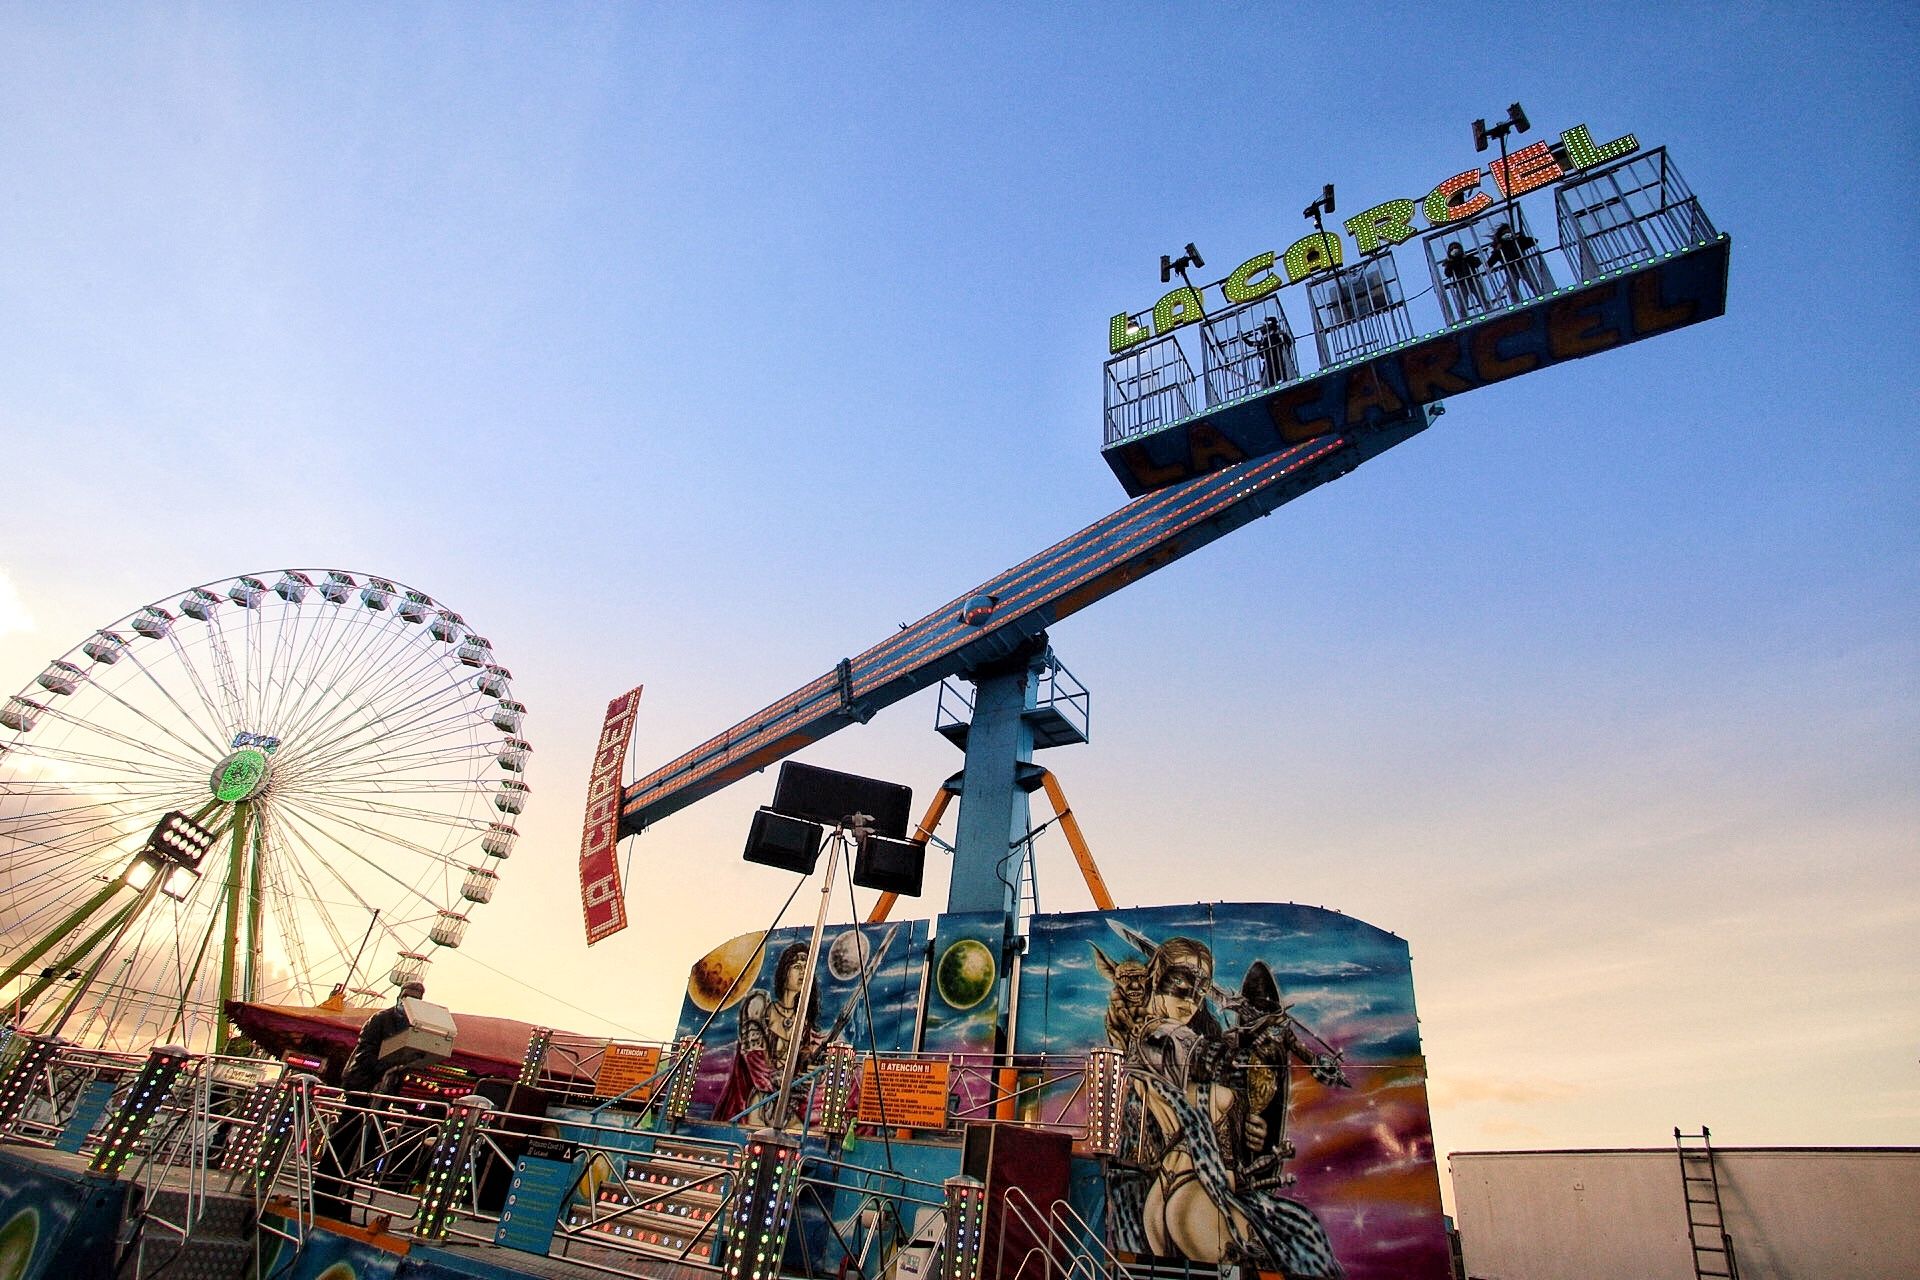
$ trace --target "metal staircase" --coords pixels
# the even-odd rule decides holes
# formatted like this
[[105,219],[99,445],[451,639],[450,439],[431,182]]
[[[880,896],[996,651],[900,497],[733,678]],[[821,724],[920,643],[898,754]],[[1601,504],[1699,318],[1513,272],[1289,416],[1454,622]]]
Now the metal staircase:
[[1704,1124],[1698,1134],[1688,1134],[1675,1127],[1674,1134],[1682,1181],[1689,1237],[1695,1275],[1700,1280],[1711,1277],[1738,1280],[1738,1268],[1733,1241],[1726,1228],[1709,1129]]

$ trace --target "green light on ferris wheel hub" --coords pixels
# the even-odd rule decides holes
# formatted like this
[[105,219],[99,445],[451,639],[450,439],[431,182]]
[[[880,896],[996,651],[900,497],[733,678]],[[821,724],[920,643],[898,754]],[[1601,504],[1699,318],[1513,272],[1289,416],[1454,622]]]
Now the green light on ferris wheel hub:
[[270,761],[266,752],[255,746],[244,746],[234,751],[216,765],[210,776],[209,785],[216,800],[230,804],[252,799],[263,790],[269,775]]

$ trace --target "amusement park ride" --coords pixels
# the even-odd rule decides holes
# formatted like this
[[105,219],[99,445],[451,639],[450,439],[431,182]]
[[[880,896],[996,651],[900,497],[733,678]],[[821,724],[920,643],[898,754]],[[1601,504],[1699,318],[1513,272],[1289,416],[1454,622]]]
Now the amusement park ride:
[[[1214,284],[1193,286],[1187,272],[1205,265],[1196,247],[1162,262],[1162,283],[1182,282],[1146,310],[1113,316],[1105,375],[1104,458],[1134,501],[960,596],[620,790],[614,825],[604,768],[597,768],[580,868],[590,943],[623,924],[612,843],[923,689],[954,677],[973,685],[965,725],[949,735],[966,750],[966,766],[940,793],[962,800],[947,904],[949,912],[1000,911],[1010,944],[1019,883],[1000,869],[1030,832],[1027,798],[1046,776],[1031,760],[1036,748],[1084,740],[1084,697],[1048,648],[1046,628],[1424,431],[1454,395],[1713,318],[1723,313],[1729,250],[1661,148],[1644,151],[1631,133],[1601,145],[1583,123],[1509,154],[1509,135],[1531,127],[1517,102],[1499,124],[1474,123],[1477,149],[1499,142],[1499,160],[1440,180],[1424,197],[1387,200],[1347,219],[1355,261],[1323,220],[1336,209],[1333,185],[1304,210],[1315,229],[1282,251],[1257,253]],[[1417,336],[1394,249],[1418,238],[1443,327]],[[1281,294],[1305,284],[1318,367],[1304,370]],[[1543,247],[1529,223],[1520,197],[1551,187],[1560,243]],[[633,695],[617,703],[601,747],[623,750]]]
[[[579,871],[589,945],[626,927],[618,842],[772,764],[783,777],[750,836],[748,858],[811,873],[823,838],[831,850],[817,922],[723,942],[692,968],[671,1057],[563,1128],[571,1154],[521,1158],[512,1186],[552,1177],[545,1209],[502,1210],[496,1241],[542,1253],[567,1223],[677,1264],[705,1246],[726,1280],[775,1280],[795,1249],[808,1275],[856,1262],[803,1223],[786,1249],[802,1168],[819,1168],[830,1235],[887,1197],[900,1240],[936,1229],[924,1215],[944,1186],[942,1280],[1013,1276],[981,1243],[1014,1239],[1012,1187],[1068,1212],[1101,1256],[1294,1277],[1440,1277],[1448,1273],[1408,947],[1390,932],[1320,908],[1269,902],[1117,908],[1092,864],[1059,784],[1035,753],[1087,740],[1087,693],[1052,654],[1049,627],[1424,431],[1455,395],[1722,315],[1730,250],[1670,161],[1629,134],[1601,143],[1584,124],[1516,149],[1533,125],[1518,104],[1472,137],[1499,158],[1343,218],[1331,184],[1301,212],[1311,231],[1208,282],[1198,245],[1161,259],[1163,297],[1109,320],[1102,455],[1131,500],[623,787],[639,688],[610,702],[589,783]],[[467,905],[490,899],[527,795],[522,713],[487,642],[431,598],[377,578],[292,572],[209,584],[96,632],[0,711],[0,973],[30,1054],[51,1054],[49,1035],[202,1039],[229,1048],[233,1002],[360,994],[370,938],[399,949],[387,975],[399,986],[465,932]],[[725,1144],[739,1155],[732,1198],[635,1240],[635,1216],[658,1198],[644,1186],[578,1196],[606,1110],[638,1090],[679,1139]],[[965,754],[913,827],[905,787],[814,769],[788,757],[937,684],[936,727]],[[1021,918],[1040,790],[1086,874],[1096,911]],[[417,1216],[424,1236],[443,1238],[485,1109],[452,1100]],[[897,892],[917,892],[925,850],[951,801],[959,802],[945,910],[933,920],[888,920]],[[857,847],[880,899],[867,919],[825,937],[833,872]],[[553,1032],[536,1031],[515,1089],[534,1087]],[[884,1169],[841,1157],[861,1135],[885,1144]],[[905,1249],[880,1264],[892,1280],[912,1280]],[[693,1158],[680,1154],[664,1179],[679,1187]],[[1303,294],[1312,351],[1292,326]]]

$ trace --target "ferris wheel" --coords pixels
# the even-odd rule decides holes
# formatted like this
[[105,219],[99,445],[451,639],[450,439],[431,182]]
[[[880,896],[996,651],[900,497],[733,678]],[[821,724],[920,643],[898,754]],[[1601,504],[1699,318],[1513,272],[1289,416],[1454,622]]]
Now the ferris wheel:
[[0,706],[0,997],[9,1021],[76,1041],[129,1046],[175,1041],[224,1050],[234,1034],[225,1006],[233,999],[295,1005],[382,999],[391,985],[422,976],[438,951],[461,945],[473,907],[491,901],[529,795],[524,713],[488,640],[435,598],[382,577],[334,570],[291,570],[211,582],[146,605],[86,637]]

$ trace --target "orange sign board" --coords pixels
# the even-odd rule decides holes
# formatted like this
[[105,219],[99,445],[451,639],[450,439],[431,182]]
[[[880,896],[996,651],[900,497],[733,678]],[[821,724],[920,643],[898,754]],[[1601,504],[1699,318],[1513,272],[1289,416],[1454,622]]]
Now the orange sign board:
[[[652,1077],[658,1072],[661,1055],[661,1047],[611,1043],[606,1046],[595,1079],[595,1096],[617,1097]],[[653,1085],[630,1095],[635,1101],[643,1101],[652,1093]]]
[[947,1122],[950,1064],[944,1061],[876,1060],[870,1057],[863,1059],[857,1123],[902,1128],[945,1129]]

